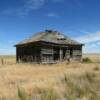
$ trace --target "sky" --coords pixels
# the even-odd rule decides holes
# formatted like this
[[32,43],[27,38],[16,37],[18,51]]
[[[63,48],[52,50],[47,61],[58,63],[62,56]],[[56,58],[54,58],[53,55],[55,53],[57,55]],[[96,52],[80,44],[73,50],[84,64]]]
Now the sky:
[[0,55],[16,54],[15,53],[15,49],[14,45],[20,41],[29,37],[33,35],[38,32],[43,31],[46,29],[51,29],[56,30],[71,38],[76,40],[81,43],[84,43],[85,45],[83,48],[83,52],[86,53],[100,53],[100,0],[1,0],[0,3]]

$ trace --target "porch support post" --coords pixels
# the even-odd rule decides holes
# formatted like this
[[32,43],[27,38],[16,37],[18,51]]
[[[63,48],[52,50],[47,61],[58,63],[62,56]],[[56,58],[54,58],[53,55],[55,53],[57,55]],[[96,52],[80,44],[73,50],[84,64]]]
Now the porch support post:
[[19,56],[18,47],[16,47],[16,48],[16,63],[19,63],[19,57],[18,54]]
[[60,61],[64,60],[63,59],[63,51],[60,47],[60,52],[59,50],[60,56]]

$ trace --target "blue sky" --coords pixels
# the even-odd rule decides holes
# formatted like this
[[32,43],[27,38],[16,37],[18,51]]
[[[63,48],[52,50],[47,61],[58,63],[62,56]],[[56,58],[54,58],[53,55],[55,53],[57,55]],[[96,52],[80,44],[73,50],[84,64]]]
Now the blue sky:
[[70,37],[80,42],[85,44],[85,46],[83,50],[84,53],[100,53],[100,0],[1,0],[0,3],[0,54],[15,54],[15,49],[13,46],[13,45],[26,38],[32,35],[37,32],[42,31],[43,31],[46,29],[52,29],[57,30]]

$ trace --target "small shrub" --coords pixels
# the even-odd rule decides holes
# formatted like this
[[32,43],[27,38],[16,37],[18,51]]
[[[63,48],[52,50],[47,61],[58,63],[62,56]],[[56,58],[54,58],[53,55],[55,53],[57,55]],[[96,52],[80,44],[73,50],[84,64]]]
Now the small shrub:
[[94,77],[97,76],[93,73],[88,73],[88,71],[85,75],[86,78],[89,82],[93,82],[94,81]]
[[65,73],[64,76],[62,80],[60,80],[64,83],[68,82],[69,79],[68,78]]
[[88,56],[87,58],[83,58],[82,62],[85,63],[91,63],[92,62],[90,58],[89,60]]
[[2,57],[1,62],[1,64],[4,65],[4,59]]
[[95,71],[99,71],[99,67],[97,66],[92,69]]
[[20,99],[21,100],[29,100],[29,98],[27,94],[23,88],[18,88],[18,96]]
[[77,100],[77,98],[76,97],[72,95],[68,95],[66,98],[66,100]]
[[57,93],[52,90],[44,90],[44,91],[41,95],[41,100],[58,100],[59,98]]

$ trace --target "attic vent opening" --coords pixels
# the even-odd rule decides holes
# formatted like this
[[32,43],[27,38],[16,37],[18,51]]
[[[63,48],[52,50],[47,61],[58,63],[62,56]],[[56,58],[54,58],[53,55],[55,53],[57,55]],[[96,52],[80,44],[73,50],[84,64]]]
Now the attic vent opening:
[[61,39],[58,38],[57,40],[67,40],[64,38],[59,38]]
[[66,40],[66,38],[62,35],[59,34],[57,40]]

